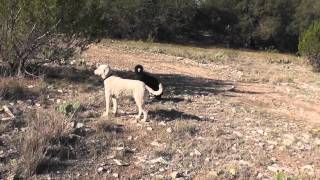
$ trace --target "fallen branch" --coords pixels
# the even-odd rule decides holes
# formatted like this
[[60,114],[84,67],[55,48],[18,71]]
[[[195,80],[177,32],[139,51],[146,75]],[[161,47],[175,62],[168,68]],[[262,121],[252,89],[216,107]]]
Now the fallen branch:
[[3,109],[6,114],[11,118],[12,118],[12,119],[16,117],[14,115],[9,108],[7,106],[3,106]]

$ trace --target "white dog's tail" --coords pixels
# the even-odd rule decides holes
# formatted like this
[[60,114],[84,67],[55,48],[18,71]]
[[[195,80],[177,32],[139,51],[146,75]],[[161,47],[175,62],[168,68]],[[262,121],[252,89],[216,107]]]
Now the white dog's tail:
[[159,90],[155,91],[151,88],[149,86],[145,85],[146,88],[149,92],[150,93],[156,96],[161,95],[163,91],[163,88],[162,83],[159,83]]

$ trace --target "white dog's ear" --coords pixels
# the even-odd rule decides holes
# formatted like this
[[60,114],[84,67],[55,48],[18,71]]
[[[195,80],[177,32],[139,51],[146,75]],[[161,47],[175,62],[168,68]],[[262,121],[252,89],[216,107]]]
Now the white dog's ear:
[[94,74],[97,75],[101,75],[101,70],[99,66],[98,68],[94,70]]
[[110,69],[109,65],[106,65],[103,70],[103,75],[104,73],[105,77],[109,74]]

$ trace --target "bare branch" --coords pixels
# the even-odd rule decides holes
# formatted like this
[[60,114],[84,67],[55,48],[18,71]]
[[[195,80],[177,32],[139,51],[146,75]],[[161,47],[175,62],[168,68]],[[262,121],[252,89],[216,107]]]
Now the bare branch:
[[50,28],[50,30],[49,30],[45,33],[39,37],[37,38],[36,39],[36,40],[40,40],[45,37],[47,36],[60,24],[61,20],[60,18],[59,20],[55,25]]
[[16,15],[13,20],[15,23],[17,22],[20,16],[22,9],[21,7],[20,7]]

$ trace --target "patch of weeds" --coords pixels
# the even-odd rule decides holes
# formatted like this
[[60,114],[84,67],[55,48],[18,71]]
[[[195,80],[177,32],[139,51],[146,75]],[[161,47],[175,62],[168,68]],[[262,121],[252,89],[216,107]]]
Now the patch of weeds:
[[267,61],[269,64],[290,64],[293,62],[289,59],[278,59],[268,58]]
[[195,136],[199,131],[197,127],[196,126],[196,125],[191,124],[187,122],[179,121],[175,124],[175,125],[173,129],[174,129],[174,133],[179,136],[181,136],[179,137],[187,135],[191,136]]
[[164,150],[160,150],[155,152],[156,157],[162,157],[166,159],[167,160],[171,160],[173,157],[177,149],[175,144],[172,143],[169,147],[169,144]]
[[310,130],[310,133],[315,137],[320,137],[320,127],[316,128],[314,128]]
[[39,110],[36,112],[31,112],[27,118],[27,123],[28,125],[27,130],[22,136],[20,141],[21,143],[21,157],[18,162],[17,177],[26,178],[30,177],[35,174],[41,169],[49,167],[48,162],[51,157],[48,153],[48,151],[53,142],[57,142],[60,138],[65,137],[70,133],[71,130],[70,121],[60,114],[58,114],[54,111],[43,110]]
[[27,99],[33,96],[40,96],[44,94],[45,94],[46,86],[44,82],[42,80],[32,81],[32,85],[29,84],[31,84],[27,79],[14,77],[9,77],[7,78],[1,78],[0,81],[0,99],[8,100]]
[[276,180],[287,180],[285,173],[282,171],[277,171],[275,175]]
[[294,79],[290,77],[288,77],[287,82],[290,83],[294,83]]
[[56,107],[56,111],[57,111],[65,115],[70,115],[71,113],[75,113],[77,111],[82,107],[79,101],[69,101],[65,102]]

